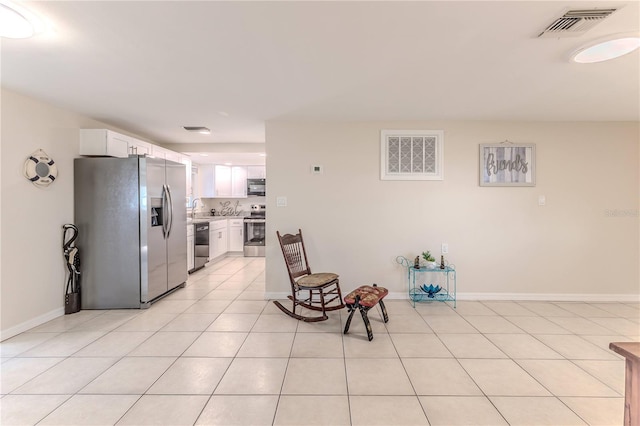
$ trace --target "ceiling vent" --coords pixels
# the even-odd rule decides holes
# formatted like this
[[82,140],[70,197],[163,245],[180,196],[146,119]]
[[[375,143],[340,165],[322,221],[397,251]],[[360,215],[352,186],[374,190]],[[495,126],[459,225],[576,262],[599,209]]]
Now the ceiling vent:
[[576,37],[581,35],[596,25],[604,19],[616,11],[616,9],[594,9],[592,10],[570,10],[550,24],[538,37],[552,37],[556,38],[563,37]]
[[209,128],[202,126],[183,126],[184,129],[190,132],[195,132],[203,134],[209,134],[211,133]]

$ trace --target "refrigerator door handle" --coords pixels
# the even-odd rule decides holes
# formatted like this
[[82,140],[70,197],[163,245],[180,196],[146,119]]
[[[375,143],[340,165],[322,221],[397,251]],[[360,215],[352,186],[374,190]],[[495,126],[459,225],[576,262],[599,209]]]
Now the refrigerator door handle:
[[167,228],[167,238],[169,238],[172,229],[173,221],[173,201],[170,186],[166,185],[168,200],[168,204],[169,222]]
[[162,201],[162,220],[163,238],[167,240],[168,234],[168,209],[169,205],[167,195],[167,186],[163,184]]

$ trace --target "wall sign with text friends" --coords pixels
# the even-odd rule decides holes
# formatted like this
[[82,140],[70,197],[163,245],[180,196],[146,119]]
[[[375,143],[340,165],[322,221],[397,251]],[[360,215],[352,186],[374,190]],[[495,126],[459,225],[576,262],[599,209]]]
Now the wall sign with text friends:
[[480,144],[479,167],[480,174],[479,176],[480,186],[535,186],[535,144],[516,144],[508,142],[494,144]]

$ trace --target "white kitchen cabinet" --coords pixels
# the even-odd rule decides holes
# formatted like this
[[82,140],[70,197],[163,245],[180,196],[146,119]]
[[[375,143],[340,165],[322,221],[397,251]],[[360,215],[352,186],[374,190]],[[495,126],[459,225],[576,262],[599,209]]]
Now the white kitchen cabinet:
[[185,165],[186,181],[186,195],[188,199],[193,199],[194,195],[192,177],[192,163],[190,157],[186,156],[182,156],[179,162]]
[[188,224],[187,227],[187,270],[190,271],[195,268],[195,243],[194,228],[193,224]]
[[191,170],[191,175],[192,199],[197,198],[195,197],[200,197],[200,189],[201,185],[199,181],[199,168],[197,164],[192,163]]
[[79,154],[83,156],[105,156],[126,158],[129,154],[129,149],[130,137],[105,129],[80,129]]
[[216,253],[217,257],[222,256],[226,254],[228,250],[228,231],[227,227],[218,230],[218,241],[216,247],[217,248]]
[[166,149],[148,142],[144,141],[106,129],[80,129],[80,137],[79,154],[85,156],[105,156],[126,158],[130,155],[143,155],[152,156],[158,158],[164,158],[181,163],[181,154]]
[[244,244],[244,230],[243,219],[229,219],[229,233],[228,238],[229,246],[228,250],[231,252],[242,252]]
[[217,251],[216,247],[217,237],[217,232],[214,228],[214,223],[216,222],[210,222],[209,227],[209,260],[211,260],[215,258],[215,254]]
[[135,139],[136,138],[129,138],[129,154],[136,155],[151,155],[152,153],[153,145],[149,143]]
[[151,145],[151,151],[147,154],[156,158],[160,158],[180,163],[182,160],[183,155],[177,152],[169,150],[160,146],[156,145]]
[[231,197],[247,198],[247,167],[243,166],[233,166],[231,172]]
[[250,179],[265,179],[266,177],[266,166],[247,166],[247,178]]
[[215,197],[214,182],[214,165],[200,165],[197,167],[198,173],[197,171],[198,181],[197,188],[196,197],[205,198],[211,198]]
[[209,247],[209,255],[210,259],[214,259],[224,255],[228,249],[228,224],[226,219],[224,219],[210,222]]
[[231,166],[215,165],[214,168],[214,196],[219,197],[231,197],[231,188],[232,170]]
[[181,163],[182,161],[183,156],[179,153],[166,149],[162,148],[162,150],[164,154],[164,158],[167,160],[176,162]]
[[159,146],[153,146],[151,152],[150,151],[149,155],[154,157],[157,158],[165,159],[166,157],[166,153],[168,150]]
[[[109,130],[103,129],[81,129],[80,148],[80,155],[95,155],[127,158],[129,154],[137,155],[150,155],[152,150],[153,145],[147,142]],[[126,153],[123,151],[126,143]]]
[[247,166],[203,165],[198,169],[201,197],[234,198],[247,198]]

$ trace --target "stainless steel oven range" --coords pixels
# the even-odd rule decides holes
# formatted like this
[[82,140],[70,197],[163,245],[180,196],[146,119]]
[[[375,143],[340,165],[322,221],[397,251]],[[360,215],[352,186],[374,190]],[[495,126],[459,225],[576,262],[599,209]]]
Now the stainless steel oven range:
[[244,257],[265,257],[265,251],[266,219],[266,210],[265,205],[256,204],[251,206],[251,215],[244,218]]

